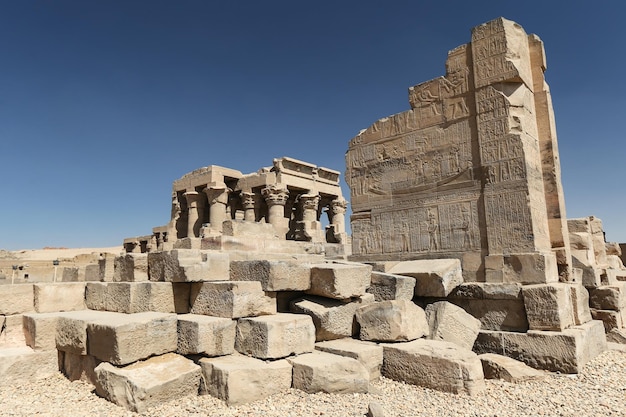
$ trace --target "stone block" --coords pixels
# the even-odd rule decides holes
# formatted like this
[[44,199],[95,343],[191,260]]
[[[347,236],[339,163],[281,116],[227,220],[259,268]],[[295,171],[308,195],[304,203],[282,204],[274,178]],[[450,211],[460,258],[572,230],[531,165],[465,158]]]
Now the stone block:
[[62,313],[27,313],[23,315],[23,328],[26,344],[35,350],[54,350],[56,347],[55,339],[59,317]]
[[131,282],[148,281],[149,277],[148,272],[148,253],[128,253],[114,258],[114,268],[113,281],[120,282]]
[[485,379],[500,379],[511,383],[524,382],[522,381],[545,379],[547,374],[530,367],[524,363],[506,356],[490,353],[478,355],[482,365]]
[[159,282],[101,282],[87,283],[86,297],[86,304],[89,309],[125,313],[132,313],[150,311],[169,313],[177,312],[184,313],[188,311],[189,286],[181,283]]
[[356,312],[356,319],[360,326],[360,339],[372,341],[408,341],[416,339],[429,334],[428,324],[424,310],[412,302],[404,300],[395,300],[372,303],[359,308]]
[[618,311],[626,308],[626,282],[620,282],[610,286],[603,286],[589,290],[590,301],[590,307],[599,310],[613,310]]
[[372,294],[367,294],[349,302],[321,297],[313,296],[308,296],[295,300],[291,304],[291,311],[298,314],[305,314],[311,317],[315,326],[315,335],[316,341],[320,341],[352,337],[358,335],[358,326],[355,315],[357,309],[364,305],[374,302]]
[[5,315],[11,315],[34,311],[34,293],[33,284],[15,284],[11,285],[0,285],[0,314]]
[[592,318],[589,307],[589,294],[586,288],[580,283],[569,283],[571,300],[572,304],[574,321],[574,325],[580,325],[592,320]]
[[274,297],[268,295],[262,290],[260,281],[226,281],[224,282],[213,282],[193,283],[190,292],[190,313],[229,318],[236,318],[276,314],[276,302]]
[[607,339],[607,343],[615,343],[623,345],[626,345],[626,329],[619,329],[615,328],[606,334]]
[[82,381],[87,382],[95,386],[97,382],[95,371],[95,368],[102,362],[95,357],[88,355],[81,355],[69,352],[62,351],[58,351],[58,355],[59,371],[71,381],[81,380]]
[[87,355],[87,326],[90,321],[100,319],[105,320],[109,317],[114,317],[117,313],[104,312],[91,310],[77,311],[67,312],[60,314],[57,323],[55,340],[57,350],[80,355]]
[[99,395],[118,405],[135,412],[142,413],[149,408],[193,393],[197,393],[199,388],[201,375],[201,367],[182,356],[173,353],[169,353],[164,355],[155,357],[120,368],[114,366],[109,363],[102,363],[95,368],[97,380],[96,391]]
[[463,280],[460,261],[457,259],[437,259],[433,260],[420,260],[399,262],[387,271],[392,274],[403,275],[416,278],[415,292],[415,296],[426,297],[446,297],[454,288],[463,283]]
[[310,294],[335,299],[347,299],[364,295],[371,282],[371,275],[372,267],[368,265],[355,263],[349,264],[330,263],[314,265],[311,270],[311,288],[306,292]]
[[0,335],[0,349],[12,347],[21,347],[26,346],[25,333],[23,323],[23,314],[17,314],[15,315],[0,315],[0,326],[3,330]]
[[416,282],[416,278],[373,271],[371,275],[371,284],[367,291],[369,293],[374,295],[375,301],[398,300],[412,300],[414,294]]
[[608,333],[614,329],[618,329],[626,327],[626,310],[617,311],[611,310],[604,310],[590,309],[591,315],[594,320],[599,320],[603,322],[605,329],[606,333]]
[[100,266],[95,264],[90,264],[92,265],[86,265],[85,268],[85,281],[99,281],[101,280],[100,271]]
[[29,346],[0,349],[0,387],[4,385],[24,384],[33,383],[37,380],[49,377],[58,372],[58,363],[57,352],[53,350],[41,351],[35,351]]
[[36,283],[33,285],[34,293],[34,309],[39,313],[66,311],[83,310],[86,308],[85,303],[85,282],[64,282],[62,283]]
[[310,316],[299,314],[280,313],[275,315],[249,318],[242,318],[238,320],[236,332],[235,349],[240,353],[260,359],[279,359],[294,354],[299,354],[313,351],[315,342],[315,328]]
[[504,263],[503,278],[504,282],[512,283],[531,284],[537,284],[558,282],[559,274],[555,253],[522,253],[508,255],[503,257]]
[[542,284],[523,286],[522,291],[530,330],[551,330],[560,331],[569,327],[574,324],[574,319],[570,289],[569,285],[562,283],[557,283],[553,284]]
[[230,262],[229,255],[226,253],[203,251],[195,249],[178,249],[170,251],[148,253],[148,262],[151,281],[186,282],[211,281],[224,281],[230,278],[229,266]]
[[315,349],[317,350],[341,356],[345,356],[355,359],[364,366],[369,373],[371,381],[378,379],[381,375],[381,370],[383,359],[383,348],[375,343],[357,340],[350,338],[345,338],[315,343]]
[[264,291],[301,291],[308,290],[311,285],[311,265],[294,262],[263,260],[245,260],[243,261],[231,261],[230,266],[230,279],[233,281],[260,281]]
[[484,389],[484,379],[481,361],[476,354],[449,342],[434,340],[419,339],[411,342],[390,344],[382,344],[384,355],[382,371],[383,376],[398,381],[442,391],[475,395]]
[[109,362],[115,365],[125,365],[152,356],[177,351],[177,316],[173,314],[150,312],[126,314],[119,313],[105,316],[99,319],[90,320],[87,325],[87,334],[88,346],[87,353],[103,361]]
[[447,301],[440,301],[428,305],[425,310],[427,320],[429,327],[429,333],[428,338],[434,340],[440,340],[450,342],[467,349],[471,350],[481,328],[481,322],[461,308]]
[[587,260],[590,251],[584,251],[572,250],[572,267],[582,270],[582,284],[588,288],[594,288],[602,285],[602,270],[598,268],[594,261]]
[[203,354],[209,356],[219,356],[232,354],[234,352],[236,323],[233,319],[222,318],[191,314],[178,315],[178,346],[177,353],[184,355],[197,354]]
[[285,360],[269,361],[267,362],[241,355],[230,355],[216,358],[203,358],[199,361],[204,377],[200,393],[207,393],[224,401],[229,405],[238,405],[262,399],[274,394],[289,390],[292,384],[292,365]]
[[324,392],[329,393],[367,393],[369,389],[369,383],[370,375],[364,366],[355,359],[323,352],[315,352],[301,355],[287,359],[293,365],[293,387],[308,393]]
[[474,351],[478,353],[497,353],[521,361],[534,368],[555,372],[570,373],[577,373],[581,371],[584,365],[606,349],[606,338],[603,325],[600,321],[594,320],[582,325],[569,328],[560,332],[531,330],[526,333],[497,331],[481,331],[474,346]]

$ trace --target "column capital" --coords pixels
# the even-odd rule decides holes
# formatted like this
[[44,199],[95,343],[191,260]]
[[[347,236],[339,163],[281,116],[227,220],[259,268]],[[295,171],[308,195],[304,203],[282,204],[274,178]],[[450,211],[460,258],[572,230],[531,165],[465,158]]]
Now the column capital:
[[298,197],[298,201],[301,206],[302,210],[317,210],[320,199],[319,194],[306,193],[308,194],[302,194]]
[[228,197],[231,190],[225,185],[212,185],[214,186],[209,186],[203,189],[203,191],[207,196],[208,201],[211,206],[216,203],[220,203],[226,205],[228,202]]
[[188,207],[189,206],[193,205],[191,204],[197,203],[198,199],[199,193],[195,191],[186,191],[183,195],[186,199]]
[[253,192],[241,192],[240,195],[242,205],[244,209],[254,209],[255,207],[257,195]]
[[262,194],[268,206],[281,205],[285,205],[288,198],[289,193],[285,186],[281,185],[270,185],[262,190]]
[[347,199],[346,201],[343,197],[339,197],[331,201],[330,205],[333,212],[337,214],[343,214],[346,212],[348,204]]

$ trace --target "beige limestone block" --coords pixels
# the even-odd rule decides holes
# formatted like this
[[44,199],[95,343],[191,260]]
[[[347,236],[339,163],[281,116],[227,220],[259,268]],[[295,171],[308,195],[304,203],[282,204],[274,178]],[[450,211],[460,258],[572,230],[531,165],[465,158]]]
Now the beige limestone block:
[[404,300],[395,300],[371,303],[359,308],[356,312],[356,318],[360,326],[360,339],[371,341],[410,341],[425,336],[429,334],[428,324],[424,310],[412,302]]
[[203,251],[195,249],[177,249],[172,251],[162,252],[154,252],[148,254],[148,262],[151,281],[186,282],[211,281],[221,281],[230,279],[229,266],[230,261],[228,253],[223,253],[211,251]]
[[56,346],[55,341],[58,319],[64,313],[60,313],[27,313],[23,315],[23,328],[26,344],[35,350],[54,350]]
[[471,351],[449,342],[434,340],[419,339],[411,342],[390,344],[382,344],[384,351],[384,357],[382,371],[383,376],[398,381],[442,391],[475,395],[485,388],[481,361],[476,354]]
[[604,310],[590,309],[591,314],[593,319],[602,321],[605,328],[606,333],[608,333],[614,329],[618,329],[626,327],[626,310],[617,311],[611,310]]
[[104,282],[87,283],[86,298],[86,304],[88,308],[95,310],[108,311],[124,313],[132,313],[150,311],[169,313],[177,312],[186,313],[188,309],[189,286],[183,283],[159,282],[146,282]]
[[93,356],[85,355],[81,355],[69,352],[62,351],[58,351],[58,355],[59,371],[71,381],[81,380],[82,381],[87,382],[95,386],[97,382],[95,368],[102,362]]
[[33,284],[16,284],[12,285],[0,285],[0,314],[5,315],[11,315],[34,311],[34,293]]
[[4,331],[2,333],[0,339],[0,349],[12,347],[22,347],[26,345],[25,333],[23,323],[23,314],[17,314],[15,315],[0,315],[0,327],[4,327]]
[[230,355],[216,358],[203,358],[199,361],[204,377],[200,393],[207,393],[224,401],[229,405],[238,405],[266,398],[271,395],[290,390],[292,383],[292,365],[285,360],[269,361],[267,362],[241,355]]
[[52,350],[42,351],[35,352],[31,347],[15,347],[13,348],[0,349],[0,386],[4,385],[23,384],[33,383],[37,380],[49,377],[58,372],[58,360],[56,351]]
[[103,361],[109,362],[115,365],[125,365],[152,356],[177,351],[177,316],[173,314],[150,312],[126,314],[118,313],[89,321],[87,325],[87,334],[88,346],[87,353]]
[[557,283],[553,284],[542,284],[523,286],[522,291],[530,330],[553,330],[560,331],[566,329],[574,324],[574,319],[570,289],[568,285],[563,283]]
[[396,300],[412,300],[415,291],[416,279],[411,277],[396,275],[373,271],[371,275],[371,285],[367,290],[367,292],[374,295],[375,301]]
[[293,388],[299,389],[308,393],[324,392],[329,393],[366,393],[369,389],[369,374],[365,367],[355,359],[323,352],[315,352],[301,355],[287,359],[293,365]]
[[169,353],[164,355],[158,356],[120,368],[105,362],[94,368],[97,378],[96,391],[99,395],[120,406],[135,412],[141,413],[150,408],[165,402],[198,392],[201,375],[201,367],[182,356],[173,353]]
[[357,340],[350,338],[332,340],[315,343],[315,349],[319,351],[325,352],[341,356],[349,357],[355,359],[365,367],[369,373],[371,381],[378,379],[381,375],[381,369],[383,361],[383,348],[375,343]]
[[118,313],[105,312],[90,310],[66,312],[60,315],[57,322],[55,339],[56,343],[56,348],[60,351],[69,352],[78,355],[87,355],[87,326],[90,321],[100,319],[105,320],[109,317],[113,318]]
[[615,343],[623,345],[626,345],[626,329],[622,328],[622,329],[615,328],[606,334],[607,338],[607,343]]
[[440,301],[428,305],[425,310],[427,320],[429,327],[429,334],[428,338],[434,340],[441,340],[453,343],[461,347],[471,350],[481,328],[481,322],[461,308],[447,301]]
[[70,283],[38,283],[34,284],[34,306],[36,311],[40,313],[81,310],[86,309],[85,302],[85,282],[72,282]]
[[235,318],[276,314],[276,303],[275,298],[267,294],[262,290],[260,281],[225,281],[223,282],[214,282],[192,283],[190,295],[190,313],[229,318]]
[[311,317],[315,326],[315,333],[316,341],[330,340],[355,336],[358,334],[358,328],[355,316],[357,309],[364,305],[374,302],[374,298],[370,293],[349,302],[314,296],[306,296],[296,300],[291,303],[291,312],[298,314],[305,314]]
[[590,307],[599,310],[613,310],[618,311],[626,308],[626,282],[619,282],[610,286],[606,286],[590,289]]
[[311,265],[293,262],[265,260],[250,260],[248,261],[231,261],[230,266],[230,279],[233,281],[261,281],[263,291],[301,291],[308,290],[311,285]]
[[518,299],[466,299],[458,298],[450,299],[450,301],[462,308],[481,322],[481,329],[490,330],[527,331],[529,327],[524,303],[521,297]]
[[573,309],[574,323],[576,325],[580,325],[592,320],[589,305],[589,294],[586,288],[580,283],[569,283],[571,300]]
[[552,331],[538,331],[532,330],[525,333],[497,331],[481,331],[474,346],[474,351],[478,353],[495,353],[504,355],[523,362],[536,369],[566,373],[579,373],[585,364],[607,349],[604,327],[600,321],[594,320],[587,323],[558,332]]
[[108,282],[87,282],[85,290],[85,303],[87,308],[91,310],[106,311],[107,309],[108,286]]
[[325,264],[314,265],[311,270],[311,287],[307,293],[324,297],[336,299],[345,299],[362,296],[366,293],[366,289],[370,286],[372,266],[354,263],[346,264],[329,263]]
[[232,319],[190,314],[178,315],[178,346],[177,353],[184,355],[195,354],[203,354],[209,356],[219,356],[232,354],[234,351],[236,322]]
[[524,363],[506,356],[491,353],[479,354],[479,359],[481,360],[485,379],[500,379],[511,383],[524,382],[522,381],[545,379],[547,374],[530,367]]
[[235,344],[235,349],[240,353],[260,359],[279,359],[294,354],[299,354],[313,351],[315,342],[315,328],[312,320],[309,316],[301,314],[280,313],[274,315],[239,319],[237,324]]
[[463,283],[463,278],[459,259],[436,259],[434,260],[425,260],[407,261],[399,262],[387,271],[392,274],[403,275],[416,278],[415,292],[415,296],[434,297],[446,297],[454,288]]
[[149,278],[148,273],[148,253],[128,253],[114,258],[114,268],[113,281],[120,282],[131,282],[148,281]]
[[504,262],[503,277],[504,282],[527,284],[536,284],[558,282],[559,274],[555,253],[522,253],[520,254],[513,254],[503,257]]

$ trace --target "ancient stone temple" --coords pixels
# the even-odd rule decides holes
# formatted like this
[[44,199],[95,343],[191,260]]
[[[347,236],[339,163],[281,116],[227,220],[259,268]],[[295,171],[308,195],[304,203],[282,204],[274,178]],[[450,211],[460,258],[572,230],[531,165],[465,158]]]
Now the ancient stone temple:
[[353,248],[353,260],[399,260],[450,257],[461,259],[465,279],[474,281],[539,283],[570,279],[571,264],[554,121],[549,89],[544,79],[546,61],[542,41],[535,35],[527,35],[517,23],[501,18],[473,28],[471,42],[448,52],[445,75],[409,88],[410,110],[381,119],[352,139],[346,156],[347,168],[346,179],[351,189]]

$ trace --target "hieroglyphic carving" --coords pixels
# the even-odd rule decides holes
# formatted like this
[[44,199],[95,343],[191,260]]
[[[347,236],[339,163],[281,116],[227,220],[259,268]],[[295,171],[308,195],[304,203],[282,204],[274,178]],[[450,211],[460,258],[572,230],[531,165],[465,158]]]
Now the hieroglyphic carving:
[[487,195],[485,198],[487,223],[491,226],[487,231],[491,250],[503,252],[517,252],[532,251],[534,248],[532,244],[533,240],[533,233],[527,192],[523,191],[504,191]]

